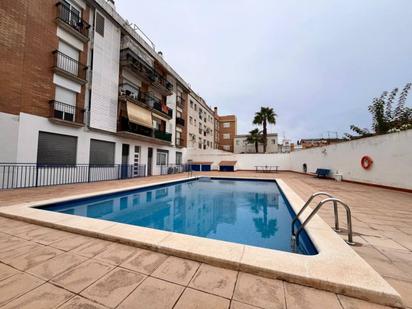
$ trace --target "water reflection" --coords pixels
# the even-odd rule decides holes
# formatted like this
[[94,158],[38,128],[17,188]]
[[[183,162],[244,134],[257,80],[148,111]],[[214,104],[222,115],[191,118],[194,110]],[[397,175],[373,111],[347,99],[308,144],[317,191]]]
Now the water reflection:
[[229,241],[264,247],[280,249],[290,251],[290,225],[291,219],[286,206],[275,184],[270,182],[258,182],[215,180],[203,180],[176,184],[147,191],[142,191],[112,195],[108,197],[99,197],[83,201],[73,202],[65,205],[57,206],[53,210],[84,216],[97,218],[180,233]]

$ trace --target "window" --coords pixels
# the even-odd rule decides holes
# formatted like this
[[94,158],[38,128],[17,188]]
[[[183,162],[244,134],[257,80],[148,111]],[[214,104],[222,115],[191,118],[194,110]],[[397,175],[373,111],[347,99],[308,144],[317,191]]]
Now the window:
[[272,139],[272,144],[276,144],[276,139]]
[[39,132],[38,143],[37,159],[37,163],[43,165],[76,165],[77,141],[77,137],[73,136],[57,134],[45,132]]
[[158,149],[157,152],[157,165],[167,165],[168,163],[168,151],[166,150],[162,150]]
[[236,145],[240,145],[240,141],[238,140],[236,140]]
[[194,119],[194,126],[196,126],[196,119]]
[[223,139],[230,139],[230,134],[229,133],[225,133],[224,135],[223,133]]
[[194,104],[192,100],[190,100],[190,106],[193,110],[193,106]]
[[114,164],[115,152],[115,144],[114,142],[110,142],[93,139],[91,139],[90,142],[90,155],[89,164],[92,165],[112,165]]
[[230,145],[223,145],[223,149],[226,150],[230,150]]
[[191,116],[189,116],[189,120],[190,124],[193,124],[193,117]]
[[180,152],[176,152],[176,164],[180,165],[181,163],[182,165],[182,153]]
[[194,104],[194,110],[197,111],[197,104]]
[[223,125],[224,128],[230,128],[230,122],[224,122]]
[[55,96],[54,110],[53,117],[68,121],[75,121],[75,114],[76,98],[77,94],[70,90],[56,85]]
[[95,28],[97,33],[104,37],[104,31],[105,21],[103,16],[96,12],[96,17]]

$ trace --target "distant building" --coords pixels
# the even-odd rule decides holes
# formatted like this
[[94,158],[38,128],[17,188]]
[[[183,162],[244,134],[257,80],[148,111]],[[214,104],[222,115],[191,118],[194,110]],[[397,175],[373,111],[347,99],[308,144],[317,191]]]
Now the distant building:
[[285,139],[284,138],[281,144],[279,144],[279,152],[284,153],[288,153],[294,150],[294,144],[289,141],[291,140]]
[[312,139],[301,139],[297,141],[297,149],[304,149],[309,148],[320,147],[332,144],[339,143],[345,141],[345,139],[335,138],[316,138]]
[[215,106],[215,119],[217,127],[218,135],[217,137],[218,141],[217,140],[218,149],[231,152],[234,152],[234,142],[237,131],[237,120],[235,115],[218,116],[218,112]]
[[[234,153],[256,153],[255,143],[248,143],[247,140],[248,134],[244,134],[242,135],[237,135],[235,138],[234,149]],[[267,134],[267,144],[266,153],[275,153],[279,152],[278,140],[278,136],[277,133]],[[263,143],[259,143],[258,146],[258,151],[259,153],[263,153]]]

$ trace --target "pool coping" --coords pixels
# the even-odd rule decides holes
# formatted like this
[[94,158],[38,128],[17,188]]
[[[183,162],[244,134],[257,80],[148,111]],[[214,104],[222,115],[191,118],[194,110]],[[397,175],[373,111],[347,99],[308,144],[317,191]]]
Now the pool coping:
[[[316,214],[305,229],[312,242],[318,251],[317,255],[303,255],[282,251],[257,247],[154,229],[136,226],[104,220],[48,211],[34,208],[43,205],[143,188],[210,176],[206,174],[165,181],[161,181],[109,190],[100,191],[9,206],[0,207],[0,215],[11,218],[107,240],[119,242],[135,246],[214,265],[247,272],[270,278],[274,278],[308,286],[362,299],[379,304],[399,307],[403,306],[400,295],[338,235]],[[211,178],[225,178],[266,181],[271,180],[276,181],[281,190],[296,214],[305,203],[283,180],[274,178],[242,177],[226,176],[212,176]],[[304,220],[311,211],[309,207],[300,217]]]

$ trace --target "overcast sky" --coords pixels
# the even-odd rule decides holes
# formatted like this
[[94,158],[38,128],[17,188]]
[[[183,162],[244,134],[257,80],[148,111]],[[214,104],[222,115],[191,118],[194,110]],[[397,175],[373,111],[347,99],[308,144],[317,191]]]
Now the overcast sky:
[[[167,62],[212,106],[219,106],[219,114],[236,114],[238,121],[238,134],[246,133],[254,127],[251,123],[255,112],[262,106],[272,106],[278,115],[277,124],[269,130],[291,139],[327,136],[327,131],[348,132],[351,124],[370,127],[371,122],[367,107],[373,97],[381,95],[382,91],[404,86],[408,82],[412,82],[412,0],[253,0],[164,0],[156,1],[116,0],[117,10],[123,17],[136,24],[154,41],[157,51],[161,50]],[[412,92],[407,105],[412,102]]]

